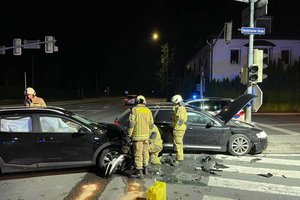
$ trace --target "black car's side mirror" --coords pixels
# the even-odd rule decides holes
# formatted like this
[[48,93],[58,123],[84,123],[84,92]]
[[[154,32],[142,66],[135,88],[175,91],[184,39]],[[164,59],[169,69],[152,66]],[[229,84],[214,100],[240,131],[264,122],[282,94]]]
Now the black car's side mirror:
[[207,123],[206,128],[210,128],[214,126],[215,124],[215,122],[213,121],[209,121],[211,122]]
[[86,134],[90,133],[90,130],[84,127],[80,127],[78,131],[79,134]]

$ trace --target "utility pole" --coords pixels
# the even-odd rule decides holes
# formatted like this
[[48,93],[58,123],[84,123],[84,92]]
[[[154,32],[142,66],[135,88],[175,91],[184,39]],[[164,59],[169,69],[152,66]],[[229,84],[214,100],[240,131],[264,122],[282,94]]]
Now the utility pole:
[[[248,70],[253,64],[253,48],[254,38],[254,34],[249,34],[249,41],[248,58]],[[254,28],[254,6],[255,0],[249,0],[250,2],[250,19],[249,26],[250,28]],[[251,123],[252,118],[251,111],[252,113],[252,108],[251,103],[246,109],[246,121],[247,123]],[[252,83],[248,81],[247,89],[247,93],[250,94],[252,94]]]

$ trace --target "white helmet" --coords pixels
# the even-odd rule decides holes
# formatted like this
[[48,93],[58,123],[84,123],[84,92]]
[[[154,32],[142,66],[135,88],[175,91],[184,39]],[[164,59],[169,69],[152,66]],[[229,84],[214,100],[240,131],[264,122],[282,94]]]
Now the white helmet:
[[139,104],[146,104],[146,100],[144,96],[140,95],[136,97],[136,103]]
[[180,95],[174,95],[171,100],[173,103],[177,104],[182,101],[183,101],[182,96]]
[[30,87],[28,87],[25,91],[25,95],[29,95],[28,94],[32,95],[36,95],[36,93],[34,89]]

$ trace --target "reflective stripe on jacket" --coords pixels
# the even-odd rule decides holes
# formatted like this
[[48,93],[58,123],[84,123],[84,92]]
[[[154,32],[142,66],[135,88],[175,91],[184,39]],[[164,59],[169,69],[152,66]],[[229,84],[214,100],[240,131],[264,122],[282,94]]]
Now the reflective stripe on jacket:
[[138,104],[137,106],[133,107],[131,113],[129,117],[129,126],[128,133],[131,138],[132,136],[132,140],[135,141],[144,140],[148,140],[150,135],[150,129],[154,128],[153,127],[153,118],[151,110],[144,105],[142,104]]
[[176,130],[182,130],[182,131],[186,130],[187,114],[186,110],[184,106],[177,105],[173,107],[173,112],[171,121],[173,129]]

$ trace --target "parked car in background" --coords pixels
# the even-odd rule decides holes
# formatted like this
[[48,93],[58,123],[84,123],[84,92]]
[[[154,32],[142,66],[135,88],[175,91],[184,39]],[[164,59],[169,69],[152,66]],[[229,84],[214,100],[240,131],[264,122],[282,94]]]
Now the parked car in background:
[[106,123],[96,122],[62,108],[52,107],[39,108],[27,107],[0,108],[0,168],[2,173],[64,168],[70,168],[97,165],[102,171],[112,159],[119,154],[121,144],[120,139],[123,135],[122,130],[117,125]]
[[[227,107],[230,103],[234,101],[235,100],[230,98],[214,97],[203,97],[205,98],[192,99],[188,99],[184,101],[186,105],[187,105],[198,108],[202,110],[208,111],[210,113],[214,115],[219,113],[223,108]],[[235,114],[233,118],[238,120],[245,121],[245,114],[244,109],[242,109],[237,113]]]
[[124,100],[124,104],[127,105],[134,105],[136,100],[137,95],[127,95],[125,99]]
[[[233,116],[252,99],[256,96],[248,94],[241,96],[231,103],[225,108],[220,111],[216,116],[214,116],[207,112],[194,107],[186,106],[188,118],[187,121],[187,129],[184,138],[184,151],[194,151],[196,150],[205,151],[228,152],[233,155],[240,156],[250,153],[259,153],[266,149],[268,144],[267,134],[260,128],[244,122],[236,120],[232,120]],[[173,145],[172,130],[170,121],[172,113],[172,104],[168,103],[159,103],[157,104],[148,104],[147,106],[152,112],[155,123],[160,130],[163,142],[164,150],[173,150]],[[125,130],[128,125],[128,118],[130,113],[130,109],[128,109],[115,120],[115,123]]]

